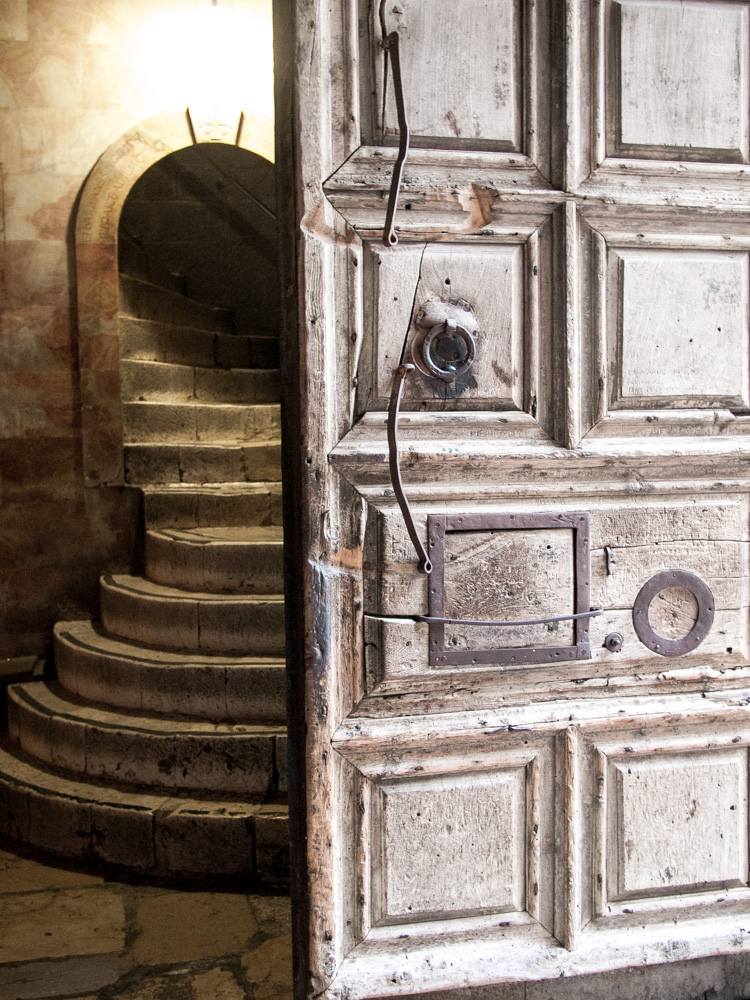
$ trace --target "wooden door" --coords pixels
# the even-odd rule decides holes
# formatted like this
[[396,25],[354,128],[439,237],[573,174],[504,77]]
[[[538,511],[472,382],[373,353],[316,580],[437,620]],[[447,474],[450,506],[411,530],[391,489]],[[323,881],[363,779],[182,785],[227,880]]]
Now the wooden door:
[[[750,996],[750,888],[748,880],[748,748],[750,744],[748,618],[750,171],[748,163],[749,3],[742,0],[292,0],[276,9],[279,148],[287,229],[297,248],[287,267],[287,465],[295,474],[287,493],[291,606],[299,609],[291,633],[297,995],[353,1000],[416,994],[535,1000],[608,996],[631,1000]],[[463,309],[477,347],[474,365],[453,383],[424,372],[425,316]],[[398,32],[405,107],[413,130],[396,219],[398,244],[383,245],[384,217],[398,145],[398,115],[383,33]],[[395,371],[403,360],[418,364],[405,383],[399,426],[401,470],[419,538],[436,565],[423,574],[389,475],[387,412]]]

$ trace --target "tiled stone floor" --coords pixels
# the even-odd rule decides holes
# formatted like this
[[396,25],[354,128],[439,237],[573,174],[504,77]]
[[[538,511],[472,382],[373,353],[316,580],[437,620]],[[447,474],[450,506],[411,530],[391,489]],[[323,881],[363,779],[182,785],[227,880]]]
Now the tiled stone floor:
[[291,992],[290,902],[287,896],[255,895],[233,885],[186,885],[184,889],[113,881],[96,872],[38,860],[31,852],[0,842],[0,1000],[39,1000],[57,997],[79,1000],[290,1000]]

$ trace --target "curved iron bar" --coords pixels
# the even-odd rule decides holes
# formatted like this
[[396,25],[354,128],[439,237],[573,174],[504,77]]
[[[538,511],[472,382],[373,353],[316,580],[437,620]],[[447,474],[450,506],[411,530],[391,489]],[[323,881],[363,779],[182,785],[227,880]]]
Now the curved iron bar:
[[383,38],[382,46],[389,55],[393,81],[399,131],[399,148],[393,171],[384,226],[383,239],[384,246],[395,246],[398,242],[398,237],[395,231],[395,217],[403,175],[404,165],[409,151],[410,133],[405,107],[400,64],[399,45],[399,35],[397,31],[393,31]]
[[394,493],[398,502],[410,538],[417,554],[419,572],[430,574],[432,570],[432,564],[416,528],[409,502],[404,491],[400,467],[398,433],[398,418],[405,380],[415,367],[412,363],[405,363],[396,368],[388,411],[387,432],[389,451],[389,461],[390,475]]

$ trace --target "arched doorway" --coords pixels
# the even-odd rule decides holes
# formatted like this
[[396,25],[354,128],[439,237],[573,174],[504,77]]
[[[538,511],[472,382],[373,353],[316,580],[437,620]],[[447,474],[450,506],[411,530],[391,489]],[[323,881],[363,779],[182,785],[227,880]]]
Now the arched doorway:
[[[162,112],[132,128],[106,150],[94,166],[82,192],[76,223],[76,259],[79,367],[81,378],[81,406],[84,477],[88,485],[120,485],[124,482],[120,396],[119,282],[117,244],[120,215],[127,196],[136,181],[154,164],[172,152],[194,145],[196,136],[187,113]],[[265,115],[242,115],[235,132],[236,145],[274,162],[273,121]]]
[[[57,680],[19,687],[12,696],[11,731],[24,758],[10,809],[19,838],[63,856],[131,868],[140,873],[234,875],[280,885],[286,866],[284,643],[277,345],[274,314],[278,306],[269,122],[244,122],[245,146],[198,145],[188,119],[162,114],[124,136],[98,161],[84,189],[77,226],[77,248],[84,467],[89,484],[138,486],[145,494],[145,574],[104,575],[101,582],[102,622],[61,623],[56,630]],[[32,796],[42,821],[25,822]]]

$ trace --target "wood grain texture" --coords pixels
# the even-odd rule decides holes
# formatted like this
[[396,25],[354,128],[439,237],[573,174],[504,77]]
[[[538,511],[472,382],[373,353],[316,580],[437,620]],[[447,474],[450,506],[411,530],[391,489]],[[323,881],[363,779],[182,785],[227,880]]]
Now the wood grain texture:
[[[517,0],[503,0],[490,6],[481,0],[463,0],[449,11],[441,3],[407,0],[386,9],[387,31],[399,31],[404,91],[408,98],[411,136],[432,139],[467,139],[475,148],[477,141],[491,142],[504,149],[518,150],[521,133],[521,83],[522,61],[520,57],[521,3]],[[384,133],[392,133],[398,129],[391,87],[386,90]],[[436,50],[446,57],[438,65],[433,61]]]
[[685,157],[747,161],[748,109],[748,12],[747,3],[711,4],[707,3],[621,2],[612,3],[613,77],[619,68],[619,80],[612,79],[613,116],[617,114],[614,152],[669,158]]
[[522,768],[474,776],[446,777],[381,784],[379,812],[375,819],[373,863],[379,875],[379,895],[373,902],[381,924],[490,911],[518,911],[525,907],[525,772]]
[[[742,950],[750,894],[738,875],[746,828],[722,790],[741,779],[748,729],[748,412],[745,376],[748,167],[741,162],[747,115],[732,110],[746,55],[744,2],[626,2],[633,27],[612,15],[613,6],[572,0],[550,12],[545,4],[441,6],[430,0],[385,5],[386,20],[428,53],[407,67],[416,141],[405,170],[395,251],[378,249],[393,164],[392,106],[382,104],[383,66],[376,5],[296,0],[296,151],[299,377],[295,390],[299,432],[288,450],[301,484],[288,508],[288,524],[299,540],[305,660],[293,664],[304,710],[296,719],[307,827],[297,844],[309,877],[300,892],[309,949],[297,994],[333,1000],[514,989],[545,997],[568,996],[577,977],[636,966],[647,969],[651,995],[660,996],[658,967],[676,955],[702,960]],[[403,474],[420,533],[429,514],[581,510],[590,512],[592,601],[605,611],[591,622],[591,659],[569,663],[428,668],[427,628],[407,616],[426,612],[428,581],[419,575],[388,481],[384,403],[423,294],[445,295],[447,288],[482,312],[474,385],[450,399],[417,381],[401,424]],[[511,546],[467,538],[449,573],[450,600],[460,608],[563,606],[572,573],[564,544],[542,549],[518,536]],[[673,567],[695,572],[710,584],[717,608],[712,631],[693,653],[669,661],[646,650],[632,628],[632,601],[650,575]],[[622,76],[611,55],[659,53],[659,39],[640,44],[644,23],[685,21],[687,38],[698,37],[709,10],[729,53],[719,67],[698,58],[687,73],[671,26],[660,93],[678,94],[672,106],[648,96],[635,134],[623,109],[642,82]],[[508,35],[476,38],[476,26],[514,11],[514,135],[488,124],[495,70],[481,70],[488,51],[509,50]],[[695,839],[640,835],[641,814],[679,816],[691,788],[696,788]],[[623,835],[609,830],[617,799],[616,775],[636,760],[641,775],[621,793]],[[685,628],[691,608],[666,595],[662,628]],[[723,833],[736,847],[716,849],[701,882],[698,845]],[[717,115],[702,116],[706,77],[724,102]],[[663,889],[669,853],[690,891]],[[696,117],[682,134],[683,89],[695,95]],[[620,654],[603,647],[612,630],[624,636]],[[620,118],[630,139],[607,131]],[[617,837],[638,843],[618,856]],[[478,108],[478,134],[464,124]],[[470,82],[455,99],[453,81]]]
[[402,410],[428,406],[455,409],[478,408],[521,409],[524,399],[524,386],[529,377],[523,344],[538,340],[538,330],[527,331],[523,308],[524,290],[528,276],[522,246],[517,245],[480,247],[458,244],[447,246],[403,245],[394,252],[370,243],[364,266],[371,293],[364,306],[370,321],[359,377],[362,399],[360,410],[386,408],[395,369],[403,358],[424,367],[416,351],[419,331],[416,318],[425,302],[460,300],[470,305],[478,321],[476,364],[451,386],[416,372],[405,386]]
[[[444,589],[444,613],[446,617],[486,620],[521,620],[570,614],[574,606],[574,587],[575,577],[573,532],[568,529],[539,529],[507,532],[448,532],[446,538]],[[569,645],[574,641],[572,622],[556,622],[548,625],[498,629],[455,625],[446,626],[445,645],[458,648],[479,649],[532,646]]]
[[611,811],[614,838],[610,854],[614,868],[608,878],[609,892],[614,899],[657,893],[663,895],[715,884],[744,885],[748,880],[747,807],[747,750],[733,752],[677,755],[641,761],[621,761],[614,764]]
[[748,407],[748,259],[747,254],[612,250],[610,267],[617,270],[611,293],[619,304],[611,319],[616,325],[610,332],[612,347],[610,357],[613,407],[668,405],[673,406],[722,405]]

